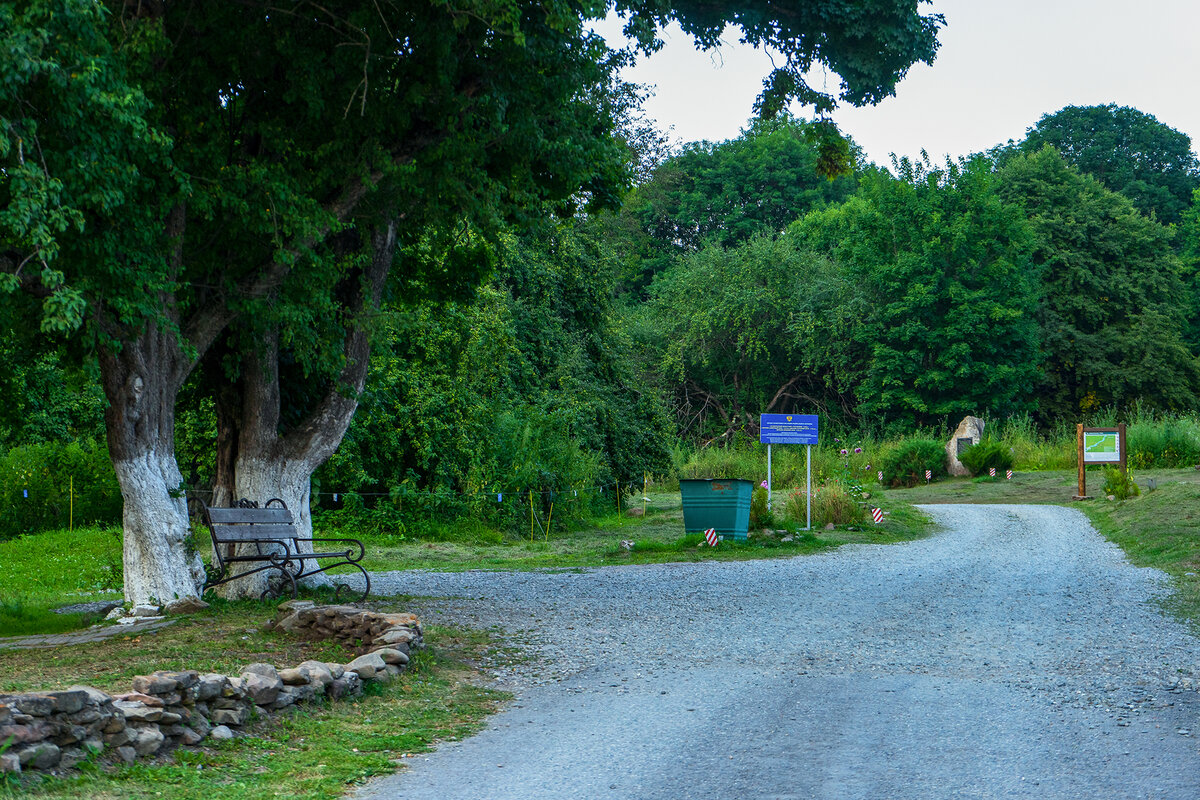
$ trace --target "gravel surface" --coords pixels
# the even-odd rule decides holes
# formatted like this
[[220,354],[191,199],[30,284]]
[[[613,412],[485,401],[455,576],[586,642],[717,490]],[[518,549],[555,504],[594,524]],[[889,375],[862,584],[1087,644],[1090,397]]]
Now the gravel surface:
[[534,573],[387,573],[372,577],[377,592],[431,596],[410,606],[426,621],[499,628],[531,657],[524,664],[494,669],[500,684],[516,690],[517,700],[479,735],[409,760],[410,769],[362,788],[357,798],[517,799],[660,798],[1142,798],[1194,800],[1200,796],[1200,697],[1193,688],[1200,669],[1200,643],[1152,602],[1166,591],[1163,574],[1133,567],[1074,510],[1051,506],[939,506],[924,507],[943,531],[926,540],[891,546],[847,546],[827,554],[783,560],[655,565]]

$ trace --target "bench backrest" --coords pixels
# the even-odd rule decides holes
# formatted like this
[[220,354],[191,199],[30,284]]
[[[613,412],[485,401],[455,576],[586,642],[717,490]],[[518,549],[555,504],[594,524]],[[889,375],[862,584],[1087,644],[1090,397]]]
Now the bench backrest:
[[230,542],[260,539],[289,539],[297,536],[291,512],[286,508],[214,508],[208,507],[206,513],[213,540],[217,542]]

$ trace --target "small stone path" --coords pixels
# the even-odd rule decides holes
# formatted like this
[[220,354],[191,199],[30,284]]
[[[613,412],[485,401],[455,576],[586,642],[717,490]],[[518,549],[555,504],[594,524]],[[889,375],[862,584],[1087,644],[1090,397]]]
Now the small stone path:
[[57,634],[43,634],[13,637],[0,637],[0,650],[45,648],[97,642],[120,635],[139,634],[159,629],[176,622],[177,618],[160,619],[162,618],[127,624],[97,625],[86,629]]

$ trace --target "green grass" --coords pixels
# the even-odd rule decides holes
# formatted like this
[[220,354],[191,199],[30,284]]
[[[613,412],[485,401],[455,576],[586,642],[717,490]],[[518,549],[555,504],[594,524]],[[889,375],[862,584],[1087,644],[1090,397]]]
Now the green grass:
[[[27,775],[21,783],[0,784],[0,797],[73,798],[174,798],[219,797],[233,800],[275,797],[315,800],[338,796],[370,777],[394,772],[406,754],[426,752],[438,741],[470,735],[509,696],[483,686],[471,662],[493,655],[500,648],[485,634],[429,626],[426,630],[427,649],[414,654],[411,670],[386,687],[370,688],[362,699],[316,704],[259,724],[248,737],[209,743],[198,749],[178,750],[160,761],[124,766],[96,763],[83,764],[79,776],[63,779]],[[285,665],[311,658],[345,661],[352,656],[335,645],[303,643],[260,630],[271,609],[265,604],[225,604],[149,635],[121,637],[74,650],[0,651],[1,691],[17,691],[64,686],[81,682],[111,690],[128,687],[131,676],[154,669],[200,668],[233,673],[255,660]],[[382,608],[404,608],[384,603]]]
[[56,614],[51,609],[65,605],[105,599],[121,599],[121,529],[92,527],[66,531],[53,531],[23,536],[0,543],[0,632],[6,636],[40,633],[55,633],[85,627],[96,621],[96,615]]
[[1121,502],[1096,500],[1077,504],[1101,533],[1120,546],[1135,565],[1160,569],[1171,577],[1173,592],[1164,605],[1200,632],[1200,498],[1200,473],[1194,470],[1144,471],[1137,476],[1143,484],[1145,477],[1155,477],[1159,488]]

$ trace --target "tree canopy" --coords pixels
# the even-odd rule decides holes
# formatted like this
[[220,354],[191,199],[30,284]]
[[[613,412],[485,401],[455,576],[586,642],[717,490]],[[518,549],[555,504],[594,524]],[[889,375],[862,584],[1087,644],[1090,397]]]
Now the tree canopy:
[[1068,106],[1052,114],[1045,114],[1029,132],[1020,147],[1025,153],[1037,153],[1047,144],[1056,148],[1068,163],[1099,180],[1104,186],[1127,197],[1142,214],[1154,214],[1161,223],[1177,223],[1191,202],[1192,192],[1200,186],[1200,163],[1193,152],[1190,137],[1158,121],[1154,116],[1130,107],[1108,104],[1092,106]]
[[1171,230],[1139,213],[1127,198],[1105,188],[1098,180],[1070,166],[1052,147],[1009,161],[997,176],[1000,195],[1023,208],[1032,225],[1037,242],[1034,256],[1043,290],[1039,313],[1044,363],[1043,411],[1067,415],[1140,400],[1150,408],[1194,408],[1198,375],[1195,358],[1183,341],[1185,291],[1171,246]]
[[968,413],[1010,414],[1033,408],[1038,332],[1031,310],[1038,291],[1030,261],[1031,235],[1020,212],[996,195],[989,162],[978,159],[942,168],[902,161],[898,180],[878,172],[864,180],[859,192],[843,205],[807,215],[790,232],[843,265],[848,279],[864,291],[863,315],[849,336],[862,350],[857,384],[858,412],[866,417],[913,426]]

